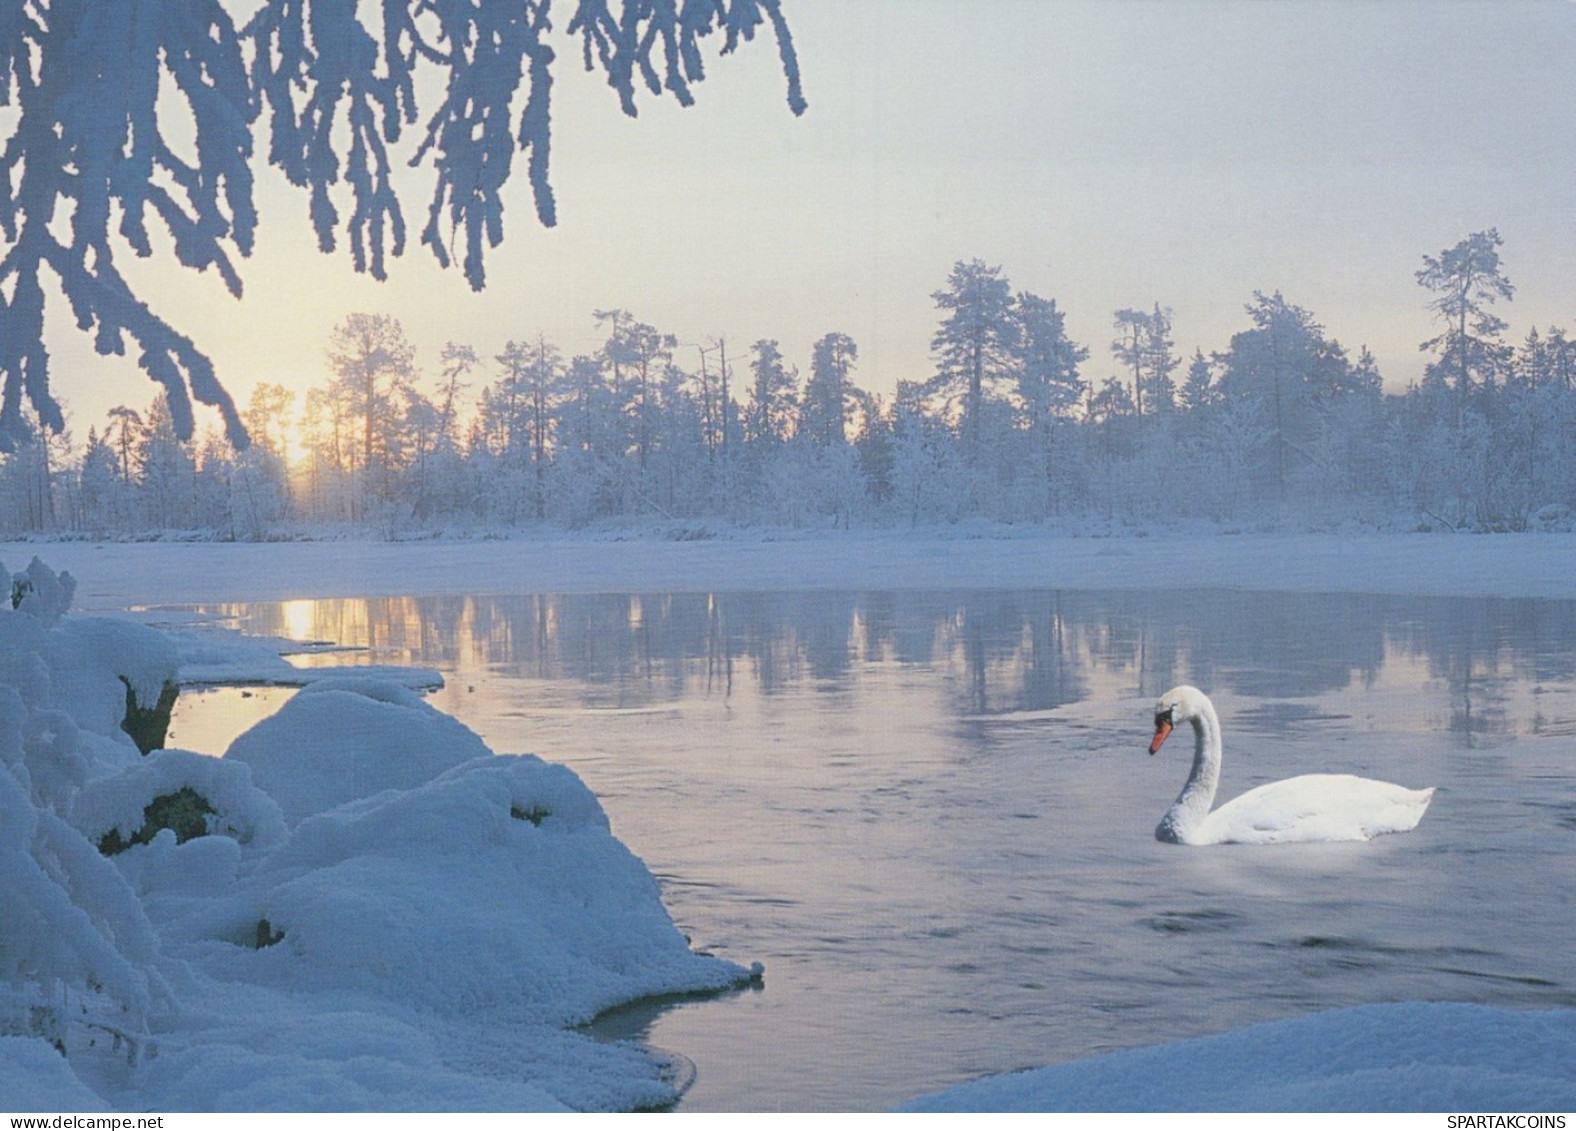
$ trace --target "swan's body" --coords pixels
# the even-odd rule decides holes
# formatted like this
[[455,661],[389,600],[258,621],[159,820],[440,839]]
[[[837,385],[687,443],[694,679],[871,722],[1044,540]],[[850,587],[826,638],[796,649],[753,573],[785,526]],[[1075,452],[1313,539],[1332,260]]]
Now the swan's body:
[[1433,788],[1414,790],[1390,783],[1343,774],[1309,774],[1272,783],[1254,789],[1211,811],[1219,782],[1222,751],[1219,719],[1208,697],[1195,688],[1184,686],[1168,691],[1157,704],[1151,754],[1156,753],[1172,729],[1183,722],[1191,723],[1195,733],[1195,754],[1191,774],[1178,797],[1155,830],[1159,840],[1190,845],[1365,840],[1381,834],[1409,831],[1417,825],[1431,801]]

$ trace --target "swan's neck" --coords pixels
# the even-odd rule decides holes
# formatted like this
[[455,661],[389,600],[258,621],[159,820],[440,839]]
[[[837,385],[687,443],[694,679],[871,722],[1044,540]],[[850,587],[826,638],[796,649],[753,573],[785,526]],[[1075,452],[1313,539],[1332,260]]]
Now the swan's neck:
[[1187,844],[1211,810],[1219,782],[1222,751],[1219,721],[1212,707],[1206,702],[1191,720],[1195,735],[1195,750],[1191,773],[1181,792],[1156,829],[1156,836],[1161,840]]

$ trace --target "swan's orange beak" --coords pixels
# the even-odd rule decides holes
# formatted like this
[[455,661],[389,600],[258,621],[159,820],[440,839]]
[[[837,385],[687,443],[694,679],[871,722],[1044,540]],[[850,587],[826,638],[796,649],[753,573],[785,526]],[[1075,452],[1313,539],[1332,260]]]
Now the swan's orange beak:
[[1149,752],[1152,756],[1159,750],[1173,729],[1172,723],[1166,719],[1157,719],[1156,724],[1156,729],[1151,743],[1149,747]]

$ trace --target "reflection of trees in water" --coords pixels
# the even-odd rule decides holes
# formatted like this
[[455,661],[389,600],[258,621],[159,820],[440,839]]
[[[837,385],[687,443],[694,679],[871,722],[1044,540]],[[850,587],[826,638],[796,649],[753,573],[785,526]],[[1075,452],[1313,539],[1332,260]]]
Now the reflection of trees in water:
[[1516,684],[1540,685],[1571,680],[1576,673],[1576,603],[1522,599],[1457,600],[1418,598],[1399,602],[1405,609],[1392,634],[1393,645],[1409,656],[1425,661],[1431,677],[1447,685],[1449,700],[1448,729],[1473,744],[1477,739],[1506,735],[1515,729],[1507,708]]
[[1377,679],[1388,649],[1418,661],[1449,690],[1449,729],[1469,737],[1501,733],[1511,727],[1506,706],[1512,684],[1576,680],[1576,602],[1203,591],[1083,592],[1037,591],[887,592],[814,591],[404,598],[305,602],[215,610],[245,617],[247,631],[369,646],[378,659],[582,682],[594,702],[635,705],[674,701],[687,695],[728,695],[742,677],[770,695],[811,683],[819,690],[845,690],[870,665],[895,665],[939,670],[953,710],[965,716],[1052,709],[1095,695],[1150,696],[1182,680],[1266,702],[1276,721],[1295,721],[1297,710],[1286,703]]
[[1080,645],[1078,627],[1070,626],[1064,606],[1068,599],[1058,592],[984,592],[932,598],[932,608],[917,610],[918,615],[934,624],[932,661],[950,672],[949,684],[957,711],[969,715],[1049,709],[1079,700],[1087,694],[1086,677],[1079,664]]

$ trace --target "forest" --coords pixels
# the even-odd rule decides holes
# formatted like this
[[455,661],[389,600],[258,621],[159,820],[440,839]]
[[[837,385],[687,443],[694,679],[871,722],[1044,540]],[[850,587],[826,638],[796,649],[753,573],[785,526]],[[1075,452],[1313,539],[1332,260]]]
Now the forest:
[[1308,311],[1277,293],[1253,293],[1241,329],[1219,351],[1180,356],[1173,339],[1171,308],[1116,310],[1108,342],[1070,341],[1059,301],[1015,290],[998,265],[959,261],[935,294],[934,372],[907,379],[860,373],[858,342],[833,329],[816,341],[805,372],[771,340],[686,345],[625,309],[593,311],[602,346],[568,358],[549,340],[525,332],[492,358],[452,341],[435,361],[420,362],[397,320],[375,313],[349,313],[326,342],[324,380],[302,396],[276,383],[256,385],[241,412],[249,445],[214,427],[184,441],[163,391],[149,405],[116,407],[102,420],[55,431],[31,416],[20,443],[0,457],[0,535],[277,540],[336,530],[386,538],[513,529],[658,528],[675,537],[703,537],[720,527],[887,528],[980,522],[1115,528],[1202,521],[1221,528],[1568,529],[1576,499],[1576,343],[1554,325],[1513,339],[1494,306],[1513,295],[1493,228],[1423,260],[1416,277],[1434,326],[1422,380],[1393,393],[1365,348],[1352,354]]

